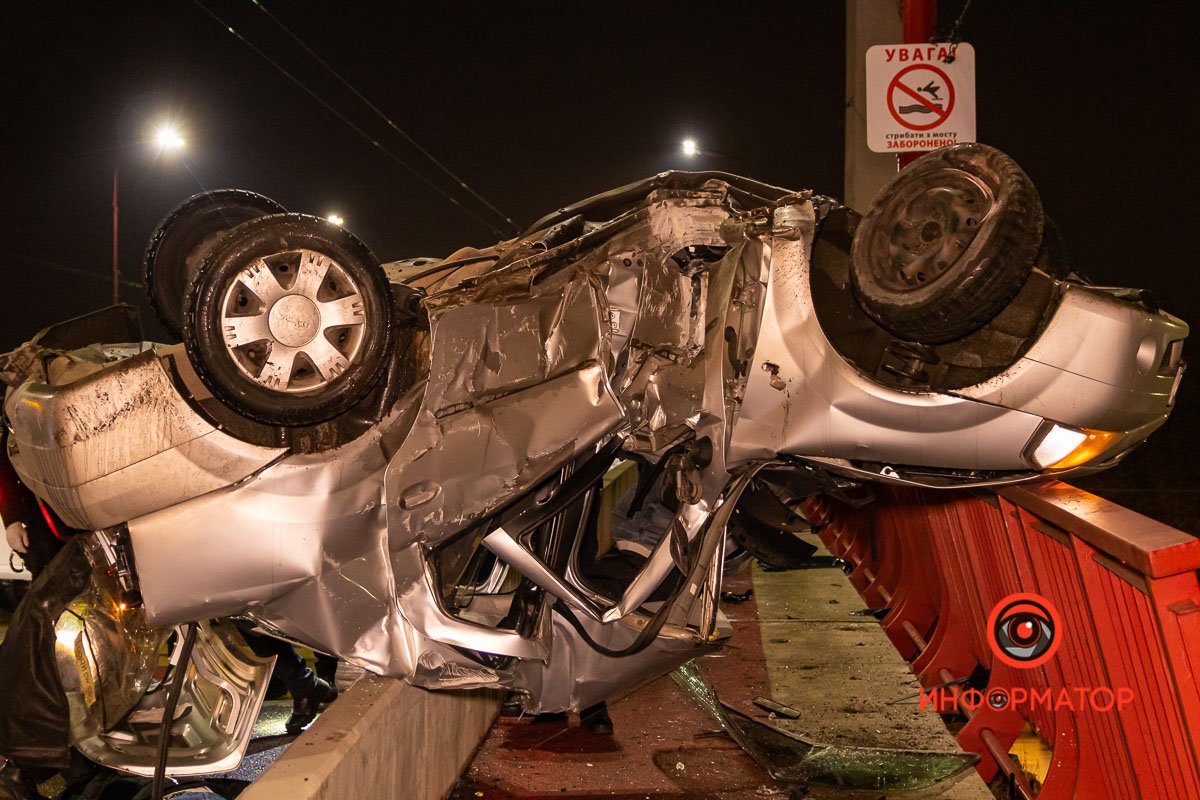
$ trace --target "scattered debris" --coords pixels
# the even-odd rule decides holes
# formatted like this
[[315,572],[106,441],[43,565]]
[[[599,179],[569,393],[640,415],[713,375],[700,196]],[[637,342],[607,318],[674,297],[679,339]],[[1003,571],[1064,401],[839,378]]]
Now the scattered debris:
[[800,713],[796,708],[781,704],[773,700],[760,696],[758,696],[752,699],[753,704],[780,717],[791,719],[799,719]]
[[877,619],[881,619],[886,616],[892,610],[889,606],[876,609],[866,608],[857,610],[850,612],[850,616],[862,616],[871,617]]
[[924,792],[934,787],[941,790],[957,782],[973,768],[979,757],[974,754],[831,745],[811,742],[750,717],[721,702],[693,660],[681,666],[671,674],[674,680],[693,695],[722,725],[731,738],[776,780],[805,786],[888,792],[886,797],[900,797],[907,793]]
[[722,591],[720,597],[721,601],[733,604],[740,604],[748,601],[754,596],[754,590],[751,588],[742,593],[737,593],[730,591]]

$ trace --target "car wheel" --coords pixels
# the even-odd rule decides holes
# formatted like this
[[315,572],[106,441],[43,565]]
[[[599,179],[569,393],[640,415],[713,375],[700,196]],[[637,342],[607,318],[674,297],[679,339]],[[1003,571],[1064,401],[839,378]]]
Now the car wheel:
[[1042,238],[1043,214],[1040,199],[1031,181],[1012,159],[994,148],[979,144],[961,144],[926,153],[898,175],[879,193],[856,231],[851,254],[851,282],[861,307],[882,327],[902,339],[925,344],[940,344],[958,339],[986,325],[1016,294],[1031,271]]
[[181,337],[184,293],[190,277],[199,267],[205,255],[228,230],[249,220],[286,211],[281,205],[262,195],[243,190],[223,189],[198,194],[184,201],[166,216],[152,235],[143,258],[143,279],[150,302],[156,314],[170,333],[177,337]]
[[1065,280],[1069,278],[1072,272],[1069,254],[1064,240],[1058,227],[1049,216],[1045,216],[1043,234],[1040,248],[1035,259],[1035,266],[1050,276],[1060,280]]
[[184,340],[191,362],[206,385],[217,398],[242,415],[272,425],[299,426],[318,423],[344,412],[364,397],[377,383],[393,351],[392,296],[385,274],[370,250],[349,232],[325,220],[301,214],[279,214],[242,223],[224,236],[209,252],[201,269],[192,276],[185,301]]

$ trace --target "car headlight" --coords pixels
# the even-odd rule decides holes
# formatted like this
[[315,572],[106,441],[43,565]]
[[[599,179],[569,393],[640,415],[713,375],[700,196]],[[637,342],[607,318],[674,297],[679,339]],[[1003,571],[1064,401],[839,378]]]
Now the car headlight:
[[1118,433],[1082,428],[1075,428],[1047,422],[1035,434],[1026,450],[1029,459],[1038,469],[1067,469],[1085,464],[1103,453],[1119,437]]

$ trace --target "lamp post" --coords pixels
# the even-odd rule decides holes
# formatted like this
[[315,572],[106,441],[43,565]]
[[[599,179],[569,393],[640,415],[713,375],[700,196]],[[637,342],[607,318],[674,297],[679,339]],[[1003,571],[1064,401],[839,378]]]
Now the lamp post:
[[[120,283],[119,268],[119,182],[120,158],[119,153],[113,170],[112,217],[112,251],[113,255],[112,268],[112,305],[119,304],[119,287]],[[170,124],[164,124],[156,130],[153,140],[158,149],[158,154],[181,151],[185,142],[176,127]]]

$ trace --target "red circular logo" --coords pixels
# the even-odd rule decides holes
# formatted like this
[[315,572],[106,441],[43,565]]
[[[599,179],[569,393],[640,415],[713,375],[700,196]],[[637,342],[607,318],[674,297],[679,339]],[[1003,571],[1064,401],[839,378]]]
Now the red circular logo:
[[[887,105],[892,117],[904,127],[918,131],[929,130],[943,123],[948,118],[954,107],[955,95],[953,84],[945,72],[934,66],[926,64],[913,64],[899,71],[890,82],[887,91]],[[917,122],[930,114],[932,122]],[[909,75],[909,84],[900,80]],[[945,96],[940,95],[944,89]]]
[[1061,643],[1062,631],[1061,618],[1057,610],[1046,598],[1030,593],[1018,593],[1006,597],[995,606],[988,619],[987,628],[988,641],[994,653],[1002,662],[1017,668],[1031,668],[1043,664],[1053,656]]

